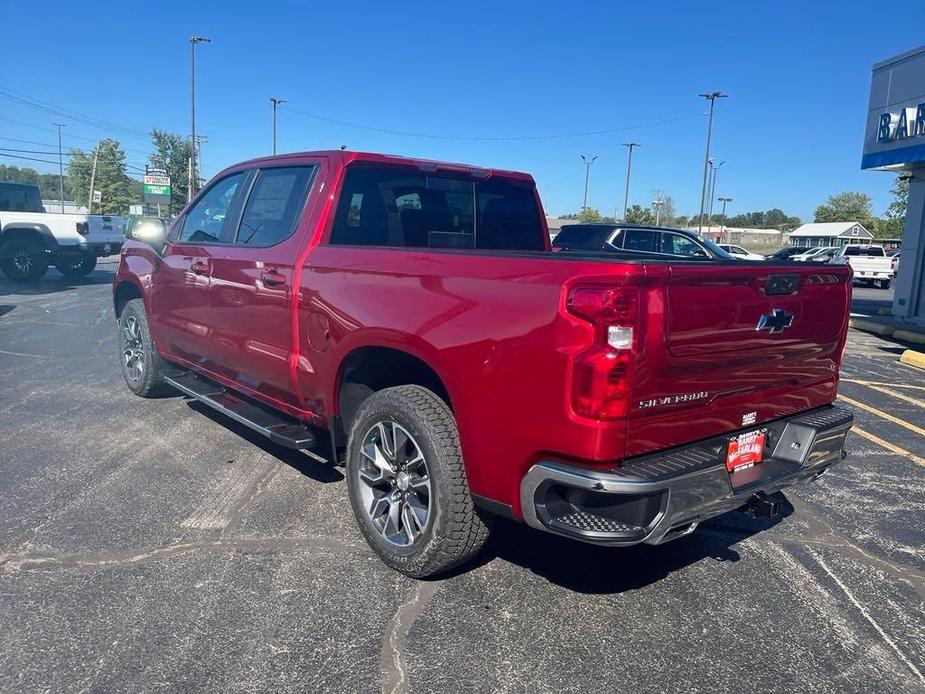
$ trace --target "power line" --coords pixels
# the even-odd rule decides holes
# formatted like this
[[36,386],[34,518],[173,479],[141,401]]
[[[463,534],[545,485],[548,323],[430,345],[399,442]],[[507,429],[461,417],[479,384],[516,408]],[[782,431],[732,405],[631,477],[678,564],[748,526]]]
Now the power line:
[[5,87],[0,87],[0,97],[40,110],[76,121],[99,129],[120,131],[128,136],[141,137],[147,139],[150,135],[146,132],[90,116],[46,102]]
[[477,141],[493,142],[514,141],[532,141],[597,136],[662,125],[698,118],[702,118],[705,114],[694,114],[629,126],[580,132],[559,133],[525,136],[486,137],[476,136],[445,135],[418,133],[364,125],[349,122],[303,111],[286,106],[280,108],[305,117],[346,127],[373,132],[408,137],[442,140]]
[[55,161],[25,156],[7,154],[0,152],[0,157],[25,160],[46,163],[56,165],[59,163]]
[[[0,121],[7,122],[45,132],[56,133],[55,129],[48,128],[4,117],[0,117]],[[101,139],[107,139],[99,137],[95,138],[70,134],[63,134],[64,140],[71,139],[76,139],[96,143]],[[143,155],[147,157],[151,155],[151,152],[122,146],[120,142],[120,145],[124,151]],[[18,141],[30,144],[37,144],[41,145],[54,146],[47,143],[40,143],[32,141],[20,140],[15,140],[12,138],[0,138],[6,140]]]

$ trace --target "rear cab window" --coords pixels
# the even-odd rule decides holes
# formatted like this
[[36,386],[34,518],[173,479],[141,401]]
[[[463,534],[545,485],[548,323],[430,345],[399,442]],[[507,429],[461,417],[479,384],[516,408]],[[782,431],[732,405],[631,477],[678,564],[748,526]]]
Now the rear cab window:
[[342,187],[330,241],[332,245],[355,245],[427,248],[518,250],[546,250],[545,234],[533,186],[528,182],[502,176],[481,179],[454,173],[424,172],[408,167],[371,164],[359,162],[348,166]]

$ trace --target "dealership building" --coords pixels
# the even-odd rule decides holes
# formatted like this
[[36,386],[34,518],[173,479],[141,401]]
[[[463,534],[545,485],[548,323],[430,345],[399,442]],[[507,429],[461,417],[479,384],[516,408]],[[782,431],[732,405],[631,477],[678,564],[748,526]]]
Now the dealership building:
[[925,328],[925,45],[874,65],[863,148],[862,169],[889,171],[909,177],[909,194],[902,241],[902,257],[894,287],[893,313],[897,320]]

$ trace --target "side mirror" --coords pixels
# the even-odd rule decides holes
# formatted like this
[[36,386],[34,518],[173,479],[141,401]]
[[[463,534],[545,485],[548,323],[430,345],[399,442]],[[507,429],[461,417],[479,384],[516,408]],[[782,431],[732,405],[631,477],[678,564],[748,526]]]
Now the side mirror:
[[165,247],[167,242],[167,232],[165,226],[162,222],[153,220],[142,220],[134,225],[130,231],[130,237],[134,240],[148,244],[159,251]]

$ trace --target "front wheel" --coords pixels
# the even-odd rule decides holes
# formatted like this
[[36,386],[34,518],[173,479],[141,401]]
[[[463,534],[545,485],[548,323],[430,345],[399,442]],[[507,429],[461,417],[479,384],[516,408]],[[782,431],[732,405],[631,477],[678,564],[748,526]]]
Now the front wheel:
[[126,383],[131,391],[141,397],[155,397],[169,393],[170,389],[162,379],[163,363],[155,351],[147,320],[143,300],[133,299],[126,303],[119,317],[120,362]]
[[378,391],[363,401],[353,421],[347,451],[347,484],[352,509],[366,541],[387,565],[408,576],[422,578],[444,572],[474,557],[488,539],[489,527],[474,505],[465,474],[455,419],[446,404],[430,390],[413,384]]
[[96,256],[90,255],[83,255],[78,258],[64,259],[59,259],[55,266],[58,271],[68,279],[78,279],[86,276],[96,268],[97,260]]
[[18,282],[36,281],[44,277],[48,268],[48,261],[45,250],[39,243],[26,239],[17,239],[9,242],[0,247],[0,268],[10,280]]

